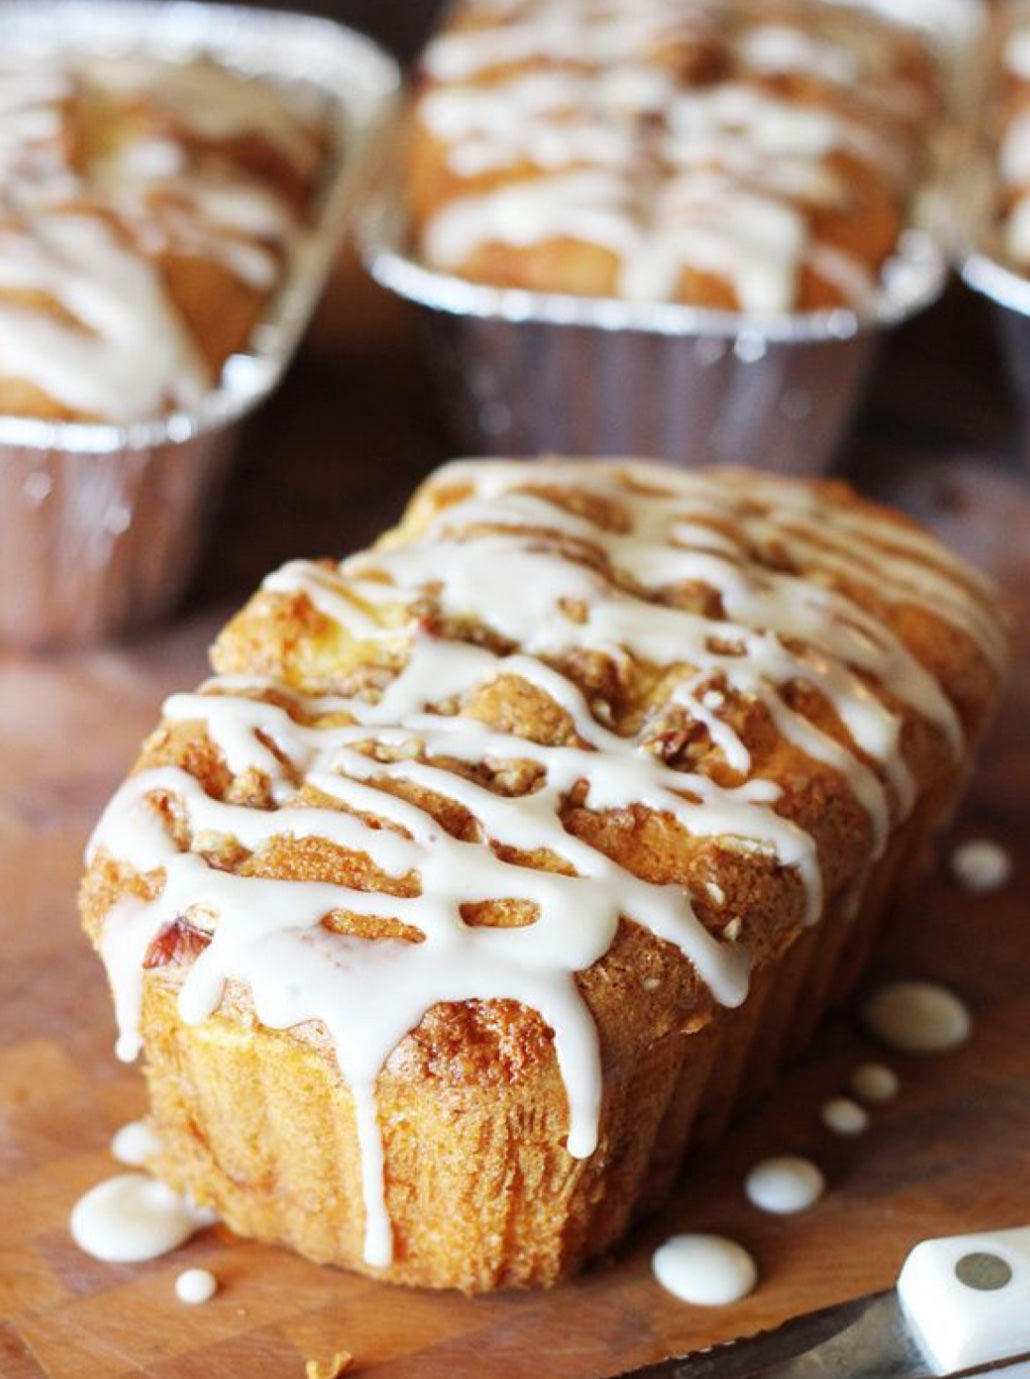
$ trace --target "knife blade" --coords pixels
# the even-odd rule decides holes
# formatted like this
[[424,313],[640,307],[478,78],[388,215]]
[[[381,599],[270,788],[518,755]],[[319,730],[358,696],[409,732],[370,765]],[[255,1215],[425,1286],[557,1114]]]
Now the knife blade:
[[615,1379],[930,1379],[1010,1372],[1006,1379],[1030,1377],[1030,1227],[923,1241],[910,1252],[899,1276],[897,1287],[794,1318],[775,1329],[626,1372]]

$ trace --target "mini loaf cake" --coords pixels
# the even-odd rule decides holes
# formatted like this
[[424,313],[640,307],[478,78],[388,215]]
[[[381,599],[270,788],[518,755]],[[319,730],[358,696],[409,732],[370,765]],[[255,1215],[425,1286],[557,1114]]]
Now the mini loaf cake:
[[1006,259],[1021,272],[1030,273],[1030,6],[1011,6],[1005,13],[1004,31],[998,56],[999,78],[990,84],[1000,103],[999,127],[997,131],[998,211],[1000,226],[1000,247]]
[[467,0],[424,54],[412,122],[408,186],[417,252],[430,267],[492,284],[648,301],[667,300],[762,314],[871,303],[886,259],[894,252],[927,157],[928,136],[940,105],[939,75],[922,39],[870,13],[801,0],[733,0],[717,5],[695,0]]
[[4,134],[0,149],[0,413],[60,420],[139,421],[194,404],[217,380],[227,357],[245,346],[277,287],[303,232],[330,150],[325,117],[262,81],[246,78],[204,59],[179,64],[137,56],[7,56],[0,67]]
[[743,472],[681,473],[642,461],[456,462],[427,480],[398,529],[341,564],[295,561],[274,574],[214,645],[215,678],[165,703],[163,720],[95,830],[82,892],[83,919],[111,978],[124,1059],[144,1050],[163,1178],[215,1208],[235,1230],[395,1281],[476,1291],[507,1284],[553,1283],[608,1247],[670,1188],[688,1146],[712,1140],[734,1108],[766,1088],[781,1062],[804,1046],[825,1009],[853,986],[905,868],[952,806],[994,698],[1006,650],[989,585],[912,524],[835,484],[772,480]]

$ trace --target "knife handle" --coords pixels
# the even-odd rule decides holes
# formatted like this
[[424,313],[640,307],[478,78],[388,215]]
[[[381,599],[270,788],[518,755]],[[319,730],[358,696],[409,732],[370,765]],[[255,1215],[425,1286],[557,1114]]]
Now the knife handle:
[[937,1374],[947,1374],[1030,1353],[1030,1226],[925,1241],[916,1246],[906,1259],[897,1284],[900,1303],[910,1327]]

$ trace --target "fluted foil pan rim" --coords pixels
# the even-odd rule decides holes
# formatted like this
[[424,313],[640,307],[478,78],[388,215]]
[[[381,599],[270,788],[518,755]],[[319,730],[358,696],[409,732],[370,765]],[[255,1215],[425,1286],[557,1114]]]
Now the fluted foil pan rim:
[[960,267],[961,276],[967,285],[999,306],[1030,317],[1030,279],[985,251],[971,251],[965,258]]
[[995,198],[1002,181],[998,164],[999,131],[992,127],[992,81],[1001,58],[1000,49],[1016,15],[1021,10],[1030,17],[1030,7],[1025,3],[1000,7],[992,16],[988,35],[970,83],[973,111],[964,152],[968,169],[962,207],[957,215],[955,256],[958,272],[967,286],[1001,308],[1025,317],[1030,316],[1030,278],[1004,257]]
[[0,414],[0,446],[99,455],[138,451],[184,442],[239,421],[262,402],[279,383],[313,311],[346,228],[350,202],[358,190],[366,156],[400,89],[400,68],[374,40],[331,19],[245,5],[207,3],[203,0],[6,0],[0,7],[0,41],[9,52],[128,51],[183,58],[207,53],[226,67],[285,84],[302,83],[328,97],[327,112],[336,144],[333,165],[322,190],[313,232],[297,247],[272,304],[255,329],[247,349],[227,360],[217,384],[193,407],[176,409],[155,418],[126,423],[62,421]]
[[376,198],[365,206],[356,231],[367,269],[380,285],[417,304],[452,315],[592,328],[604,331],[630,331],[669,336],[706,337],[766,343],[808,343],[849,339],[864,331],[896,325],[932,303],[940,295],[950,270],[947,256],[935,236],[928,230],[913,227],[902,234],[898,253],[885,270],[884,282],[869,309],[836,308],[763,317],[669,302],[647,302],[495,287],[431,269],[405,250],[404,216],[398,204]]

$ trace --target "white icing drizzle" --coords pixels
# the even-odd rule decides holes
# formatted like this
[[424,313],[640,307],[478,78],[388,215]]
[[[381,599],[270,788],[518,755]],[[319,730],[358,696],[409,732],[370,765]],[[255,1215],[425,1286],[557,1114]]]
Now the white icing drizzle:
[[762,1210],[776,1214],[791,1214],[808,1209],[824,1194],[826,1185],[824,1175],[817,1165],[805,1158],[793,1155],[779,1155],[760,1161],[749,1171],[745,1183],[745,1191],[749,1201]]
[[[191,407],[214,381],[208,364],[182,321],[165,282],[160,256],[167,254],[211,260],[260,292],[269,291],[303,233],[286,201],[240,164],[190,146],[190,139],[228,140],[254,134],[280,151],[293,165],[311,172],[318,142],[278,91],[205,62],[174,64],[135,56],[116,59],[53,54],[0,66],[0,175],[5,185],[0,230],[0,374],[36,388],[73,412],[118,423],[147,419],[175,407]],[[116,118],[96,111],[115,98],[142,106],[95,147],[77,137],[81,120]]]
[[269,144],[298,169],[308,174],[315,169],[319,156],[319,141],[278,91],[264,80],[243,77],[208,61],[173,63],[152,59],[138,53],[125,57],[91,58],[87,70],[90,81],[99,88],[119,95],[150,99],[176,124],[197,137],[214,142],[228,141],[252,135]]
[[102,218],[82,213],[63,212],[26,215],[21,225],[0,225],[0,289],[28,290],[54,298],[82,324],[76,327],[35,309],[0,301],[0,372],[35,384],[48,394],[79,411],[121,422],[158,413],[168,404],[188,406],[196,402],[210,382],[206,366],[181,323],[154,267],[132,250]]
[[[852,192],[831,159],[844,152],[902,187],[911,176],[911,133],[925,113],[927,94],[894,68],[890,29],[809,9],[772,25],[739,5],[722,12],[660,0],[637,12],[596,1],[540,0],[518,8],[477,6],[477,24],[446,31],[428,47],[423,64],[432,84],[417,105],[417,118],[444,147],[450,172],[473,183],[467,194],[450,194],[422,227],[421,250],[431,266],[459,273],[481,247],[495,243],[521,250],[564,238],[593,245],[612,255],[615,293],[636,300],[675,299],[685,270],[711,274],[730,284],[740,309],[755,313],[785,312],[795,307],[801,271],[806,266],[837,290],[845,304],[864,306],[875,289],[875,267],[841,247],[812,237],[811,208],[846,210]],[[768,78],[803,71],[848,94],[825,102],[771,90]],[[682,43],[688,52],[711,47],[722,57],[696,78],[664,61],[664,54]],[[475,180],[500,173],[509,179],[483,186]]]
[[129,1263],[153,1259],[172,1251],[198,1231],[214,1223],[216,1217],[208,1209],[201,1209],[160,1181],[145,1173],[126,1173],[107,1179],[86,1192],[75,1205],[70,1216],[70,1229],[76,1244],[86,1253],[105,1262]]
[[0,59],[0,176],[8,188],[17,179],[32,184],[57,182],[73,191],[77,180],[68,167],[62,146],[63,110],[75,93],[75,83],[69,73],[51,69],[40,69],[9,59]]
[[900,980],[883,985],[867,999],[862,1008],[862,1018],[873,1034],[890,1047],[913,1053],[932,1053],[949,1051],[965,1043],[972,1033],[972,1018],[966,1005],[951,991],[937,983],[921,980]]
[[[745,951],[708,933],[683,886],[647,883],[565,828],[562,805],[574,789],[594,812],[641,806],[726,849],[758,851],[799,877],[808,923],[823,912],[822,878],[813,838],[777,810],[780,787],[751,773],[751,756],[727,714],[741,694],[762,702],[782,736],[844,776],[868,814],[874,849],[882,848],[891,819],[912,807],[913,786],[899,751],[898,721],[859,675],[867,672],[961,748],[961,725],[940,689],[894,635],[839,589],[763,565],[754,552],[774,551],[786,526],[808,539],[814,565],[876,589],[886,602],[939,599],[945,610],[973,604],[965,571],[926,539],[817,501],[806,486],[686,475],[644,463],[455,463],[439,473],[430,492],[453,487],[465,496],[429,513],[421,531],[329,568],[295,561],[265,582],[268,594],[304,598],[342,629],[397,656],[398,669],[378,692],[308,696],[260,676],[223,677],[166,701],[167,722],[200,724],[233,775],[263,774],[276,808],[258,809],[214,799],[186,771],[166,765],[131,776],[106,809],[89,848],[163,879],[153,902],[123,897],[106,916],[100,944],[115,996],[121,1058],[138,1053],[144,958],[156,936],[182,918],[210,939],[181,982],[180,1011],[189,1023],[210,1017],[230,980],[249,986],[258,1019],[275,1029],[322,1021],[354,1101],[362,1153],[367,1261],[388,1265],[392,1249],[375,1094],[376,1078],[393,1049],[434,1004],[508,998],[536,1010],[552,1029],[568,1100],[568,1153],[583,1158],[596,1147],[601,1084],[596,1032],[574,978],[606,954],[625,915],[680,949],[721,1004],[738,1004],[748,987]],[[598,720],[604,714],[554,662],[579,651],[636,657],[675,670],[664,712],[704,724],[738,783],[666,765],[654,748],[652,721],[625,737]],[[364,887],[262,878],[219,868],[205,857],[228,838],[255,855],[277,838],[317,838],[372,861],[384,880]],[[561,745],[542,745],[461,714],[467,698],[504,675],[534,687],[567,715],[572,735]],[[385,789],[392,781],[417,787],[461,805],[477,823],[476,837],[453,838],[429,812]],[[855,741],[849,749],[790,707],[781,691],[800,679],[825,696]],[[561,485],[617,503],[626,521],[611,531],[525,487]],[[324,926],[332,913],[393,917],[423,938],[365,940]],[[514,929],[470,925],[462,906],[513,898],[533,907],[535,922]],[[439,635],[424,615],[431,604],[436,616],[477,623],[520,650],[506,653]],[[503,771],[532,762],[532,785],[501,794],[455,770],[455,762]],[[717,616],[653,601],[653,594],[681,585],[702,585],[719,596]],[[562,872],[543,871],[497,855],[498,846],[560,858]],[[192,850],[182,851],[157,803],[168,800]],[[925,548],[937,572],[923,584],[913,572]],[[710,884],[706,901],[722,908],[727,897]]]
[[112,1156],[121,1163],[135,1167],[143,1166],[161,1152],[161,1141],[145,1121],[132,1121],[121,1127],[112,1138],[110,1149]]
[[798,27],[787,24],[769,24],[754,27],[745,33],[740,40],[739,49],[751,66],[760,71],[773,73],[794,72],[814,73],[825,80],[851,88],[862,77],[862,62],[854,51],[824,40]]
[[218,1288],[218,1280],[210,1271],[200,1268],[191,1268],[180,1273],[176,1279],[175,1286],[176,1297],[182,1302],[191,1305],[203,1304],[214,1296]]
[[[512,24],[443,33],[428,46],[422,58],[424,69],[437,80],[464,81],[493,69],[542,59],[600,68],[626,60],[626,55],[646,52],[663,43],[690,42],[705,34],[705,5],[688,8],[661,0],[635,0],[632,12],[623,4],[599,2],[569,4],[567,0],[531,7]],[[508,17],[501,11],[498,19]]]
[[698,1306],[724,1306],[741,1300],[753,1290],[758,1280],[757,1267],[751,1255],[735,1241],[713,1234],[690,1233],[673,1236],[655,1251],[652,1262],[653,1271],[658,1282],[667,1291],[682,1301]]
[[950,856],[950,865],[954,874],[965,889],[975,893],[990,893],[1003,887],[1011,878],[1013,867],[1011,855],[1003,846],[989,839],[970,839],[956,847]]

